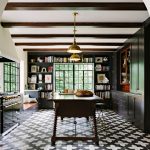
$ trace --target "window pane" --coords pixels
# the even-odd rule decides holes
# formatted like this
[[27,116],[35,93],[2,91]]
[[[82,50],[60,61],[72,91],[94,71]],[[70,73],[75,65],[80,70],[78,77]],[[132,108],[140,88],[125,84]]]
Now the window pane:
[[19,64],[15,63],[4,63],[4,88],[5,92],[15,92],[19,91],[20,79],[20,77],[19,70],[20,72],[19,68]]
[[[74,63],[76,64],[70,63],[61,64],[63,63],[57,64],[59,63],[55,64],[55,69],[56,79],[55,83],[56,91],[63,91],[65,89],[88,89],[93,90],[94,88],[93,78],[94,64],[84,63]],[[56,66],[60,65],[61,67],[59,68]],[[91,71],[88,70],[90,69]],[[57,67],[57,71],[56,69]]]

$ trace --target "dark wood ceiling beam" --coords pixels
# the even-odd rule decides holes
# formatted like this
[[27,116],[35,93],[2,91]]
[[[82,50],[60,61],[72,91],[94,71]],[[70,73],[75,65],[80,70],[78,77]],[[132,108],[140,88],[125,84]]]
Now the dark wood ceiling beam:
[[[67,49],[63,48],[64,49],[60,49],[56,48],[58,49],[54,48],[26,48],[22,50],[27,51],[36,51],[34,52],[38,51],[37,52],[41,51],[42,52],[46,51],[53,52],[67,52]],[[87,49],[81,49],[83,53],[84,52],[96,52],[107,51],[105,52],[110,51],[115,51],[118,49],[107,49],[93,48],[95,49],[91,48],[89,49],[85,48]]]
[[80,2],[46,2],[36,2],[38,3],[26,2],[21,3],[19,2],[9,2],[6,6],[5,10],[73,10],[90,10],[88,9],[95,10],[136,10],[147,10],[144,4],[145,3],[140,2],[136,3],[104,3],[98,2],[100,3],[94,2],[86,2],[88,3]]
[[[15,43],[16,46],[46,46],[61,45],[69,45],[73,44],[69,42],[59,43],[49,43],[43,42],[45,43]],[[92,42],[86,43],[79,43],[78,41],[78,45],[86,45],[101,46],[121,46],[124,44],[122,43],[90,43]]]
[[[50,38],[65,37],[73,37],[73,34],[12,34],[11,37],[14,38]],[[128,38],[132,36],[131,34],[77,34],[76,37],[86,37],[101,38]]]
[[[41,28],[39,27],[46,28],[60,26],[64,27],[73,26],[73,22],[3,22],[1,23],[3,27],[8,28],[20,27],[29,28]],[[77,22],[76,25],[79,26],[91,26],[95,27],[99,28],[97,27],[110,28],[138,28],[142,27],[143,24],[141,23],[132,23],[120,22],[114,23],[116,22]]]

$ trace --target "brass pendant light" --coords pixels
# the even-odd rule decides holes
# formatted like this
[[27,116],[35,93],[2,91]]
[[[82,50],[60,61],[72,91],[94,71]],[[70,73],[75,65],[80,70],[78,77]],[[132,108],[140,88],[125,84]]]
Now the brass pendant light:
[[73,53],[70,58],[71,61],[79,61],[80,60],[80,56],[78,54],[74,53]]
[[74,31],[73,29],[74,35],[74,41],[72,45],[68,48],[67,52],[70,53],[81,53],[82,52],[79,46],[77,45],[76,40],[75,34],[77,30],[76,29],[76,23],[75,25],[76,21],[76,15],[79,13],[75,12],[73,13],[74,17]]

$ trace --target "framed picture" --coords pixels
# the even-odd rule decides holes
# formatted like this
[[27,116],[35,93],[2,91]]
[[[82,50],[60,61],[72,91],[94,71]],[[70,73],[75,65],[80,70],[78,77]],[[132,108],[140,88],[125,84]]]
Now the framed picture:
[[95,63],[102,63],[103,61],[103,57],[95,57]]
[[31,72],[37,72],[37,66],[36,65],[32,65],[31,68]]
[[52,78],[51,75],[45,75],[45,83],[51,83],[52,82]]
[[103,83],[105,78],[105,74],[97,74],[97,83]]

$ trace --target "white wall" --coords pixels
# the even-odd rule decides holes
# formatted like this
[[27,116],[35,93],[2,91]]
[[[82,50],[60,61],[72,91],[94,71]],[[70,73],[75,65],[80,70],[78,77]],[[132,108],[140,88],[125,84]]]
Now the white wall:
[[[27,82],[27,52],[24,52],[23,49],[19,48],[21,49],[16,48],[13,41],[12,42],[11,36],[8,30],[9,29],[4,29],[0,24],[0,56],[3,56],[7,58],[20,63],[20,92],[22,93],[24,90],[24,86]],[[1,22],[1,18],[4,8],[5,10],[6,3],[7,5],[8,0],[0,0],[0,20]]]
[[20,93],[23,93],[25,88],[25,86],[27,83],[27,52],[23,51],[23,49],[21,48],[17,48],[17,52],[19,57],[21,61],[20,62]]
[[[17,54],[15,46],[12,40],[9,32],[8,29],[4,29],[0,24],[0,56],[3,56],[9,59],[19,62],[19,58]],[[1,21],[1,17],[4,9],[6,5],[8,0],[0,0],[0,19]]]
[[148,8],[147,9],[150,17],[150,0],[144,0],[142,1],[146,4],[144,5]]

